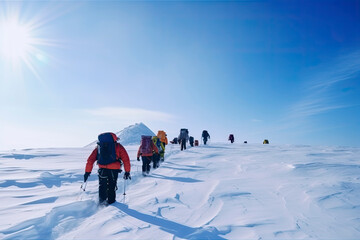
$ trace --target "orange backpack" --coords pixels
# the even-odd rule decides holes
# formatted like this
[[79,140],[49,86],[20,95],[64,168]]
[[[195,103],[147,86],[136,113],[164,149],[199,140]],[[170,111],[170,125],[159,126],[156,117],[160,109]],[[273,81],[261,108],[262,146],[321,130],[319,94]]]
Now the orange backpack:
[[168,143],[167,139],[166,134],[163,130],[159,130],[157,136],[160,140],[162,142],[166,144],[168,144]]

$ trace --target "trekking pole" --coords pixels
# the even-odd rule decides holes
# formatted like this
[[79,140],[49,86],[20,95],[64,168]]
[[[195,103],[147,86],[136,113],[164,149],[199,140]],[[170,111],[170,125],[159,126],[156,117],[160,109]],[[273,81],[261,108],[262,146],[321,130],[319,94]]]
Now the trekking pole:
[[126,179],[124,179],[124,192],[123,194],[125,197],[126,193]]
[[83,191],[84,193],[86,188],[87,182],[83,182],[80,187],[80,191],[76,199],[77,201],[82,200],[83,195]]
[[81,188],[84,192],[86,190],[87,182],[83,182],[80,187],[80,190]]

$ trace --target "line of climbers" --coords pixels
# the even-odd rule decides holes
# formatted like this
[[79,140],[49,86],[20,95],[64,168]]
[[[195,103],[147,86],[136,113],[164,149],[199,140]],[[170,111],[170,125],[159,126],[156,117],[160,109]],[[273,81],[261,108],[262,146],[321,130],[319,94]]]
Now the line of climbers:
[[[108,132],[99,135],[98,138],[97,146],[91,153],[87,160],[84,177],[84,183],[86,182],[92,171],[95,162],[96,160],[98,165],[99,191],[99,204],[111,204],[115,202],[116,196],[118,174],[122,172],[121,167],[124,166],[125,172],[123,176],[124,180],[131,179],[130,173],[131,169],[130,159],[126,150],[118,141],[119,139],[114,133]],[[140,155],[142,160],[142,174],[145,176],[149,174],[151,161],[153,165],[154,170],[160,166],[160,162],[164,162],[165,147],[168,143],[167,135],[163,130],[159,130],[157,136],[141,136],[141,142],[137,154],[137,160],[140,161]],[[187,128],[182,128],[178,137],[174,139],[171,143],[175,144],[179,143],[181,146],[181,151],[186,149],[186,144],[188,140],[192,147],[199,145],[198,140],[194,140],[193,136],[189,136],[189,132]],[[206,129],[202,133],[202,139],[205,146],[210,136]],[[234,135],[230,134],[228,139],[232,144],[234,141]],[[262,144],[269,144],[269,142],[266,138]]]
[[142,172],[143,176],[145,176],[149,174],[150,170],[150,165],[152,161],[153,164],[153,168],[155,169],[159,167],[161,162],[165,161],[164,160],[165,151],[165,147],[168,143],[167,135],[163,130],[159,130],[157,136],[141,136],[141,141],[137,154],[137,160],[140,161],[140,157],[141,155],[142,165]]
[[[185,128],[182,128],[178,137],[176,137],[169,143],[176,144],[180,144],[181,151],[185,150],[186,148],[186,143],[189,142],[190,146],[193,147],[195,143],[195,146],[199,146],[199,142],[198,140],[194,140],[194,138],[193,136],[189,136],[189,130]],[[202,135],[202,139],[205,146],[210,138],[210,136],[207,130],[203,130]]]
[[[197,140],[194,141],[194,137],[190,136],[189,137],[189,133],[188,129],[184,128],[180,130],[180,134],[179,136],[174,138],[170,143],[175,144],[180,144],[181,146],[181,150],[187,149],[186,148],[186,143],[189,141],[190,146],[194,147],[194,142],[196,147],[197,146],[199,145],[199,141]],[[210,140],[210,136],[207,130],[203,130],[202,134],[202,138],[204,145],[206,145],[208,140],[209,138]],[[235,139],[234,134],[229,134],[228,141],[231,141],[229,142],[234,143]],[[263,144],[269,144],[269,140],[265,139],[263,142]],[[245,144],[247,144],[247,141],[244,141]]]

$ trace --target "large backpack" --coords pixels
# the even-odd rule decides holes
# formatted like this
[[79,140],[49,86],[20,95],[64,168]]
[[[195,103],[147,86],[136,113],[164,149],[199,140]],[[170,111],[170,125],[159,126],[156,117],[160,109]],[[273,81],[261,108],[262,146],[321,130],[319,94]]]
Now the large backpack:
[[207,130],[203,130],[202,135],[203,138],[208,138],[209,134],[208,134]]
[[162,152],[163,150],[161,146],[161,142],[159,138],[157,138],[156,145],[160,154],[161,150]]
[[164,143],[165,146],[168,142],[167,143],[167,139],[166,135],[167,136],[165,132],[166,131],[160,130],[159,129],[157,136],[160,140],[160,141]]
[[163,130],[159,130],[157,136],[159,139],[165,139],[165,132]]
[[140,153],[143,154],[151,154],[152,152],[152,144],[151,146],[152,141],[152,137],[150,136],[146,136],[142,135],[141,138],[141,142]]
[[160,139],[156,136],[155,135],[152,139],[152,140],[154,144],[158,149],[159,153],[162,151],[161,143]]
[[186,139],[188,135],[188,129],[183,128],[183,129],[180,130],[180,139]]
[[116,151],[115,149],[116,143],[111,133],[103,133],[98,136],[98,160],[98,164],[105,165],[112,163],[117,161],[116,155]]

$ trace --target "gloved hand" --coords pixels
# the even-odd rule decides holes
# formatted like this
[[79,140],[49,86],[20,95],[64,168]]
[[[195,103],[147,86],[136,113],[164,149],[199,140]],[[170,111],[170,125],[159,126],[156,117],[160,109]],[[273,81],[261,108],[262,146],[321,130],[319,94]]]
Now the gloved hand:
[[85,172],[84,177],[84,181],[85,183],[90,175],[90,172]]
[[140,161],[140,159],[141,158],[137,157],[137,161]]
[[130,172],[125,172],[123,177],[125,180],[130,179],[131,181],[131,177]]

